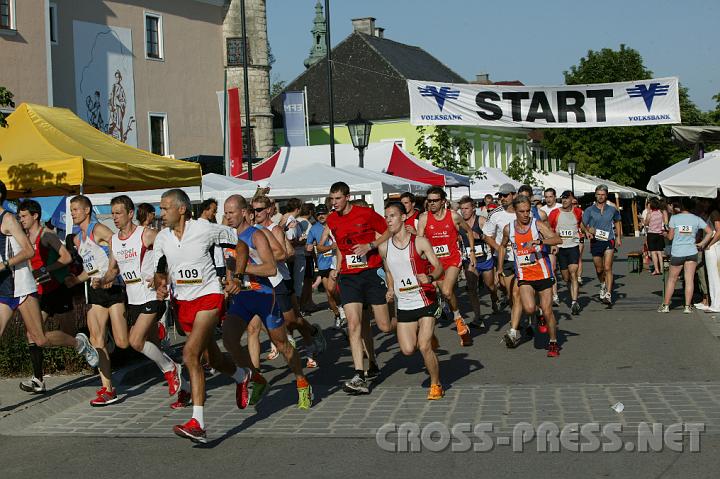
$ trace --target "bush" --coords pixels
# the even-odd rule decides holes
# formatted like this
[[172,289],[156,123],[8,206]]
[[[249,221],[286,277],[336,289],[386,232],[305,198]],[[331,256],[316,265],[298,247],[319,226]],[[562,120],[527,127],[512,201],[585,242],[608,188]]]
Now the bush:
[[[8,376],[31,375],[32,371],[28,349],[28,345],[23,328],[14,328],[7,332],[0,341],[0,376]],[[69,373],[77,373],[88,367],[85,359],[72,348],[68,347],[44,349],[44,373],[55,373],[63,371]]]

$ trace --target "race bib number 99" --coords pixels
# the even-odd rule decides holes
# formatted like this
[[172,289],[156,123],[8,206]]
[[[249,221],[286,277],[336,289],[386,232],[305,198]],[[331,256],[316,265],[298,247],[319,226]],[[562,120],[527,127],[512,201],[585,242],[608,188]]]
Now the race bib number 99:
[[445,257],[449,256],[450,254],[448,245],[436,245],[438,246],[433,246],[433,249],[435,254],[438,258]]
[[607,231],[598,229],[595,233],[595,237],[597,240],[604,241],[608,241],[611,234]]
[[349,269],[367,268],[367,259],[365,255],[356,255],[352,254],[346,256],[346,262]]
[[204,283],[203,282],[202,274],[196,266],[184,265],[180,265],[176,270],[174,276],[175,281],[176,285],[181,286],[189,286],[196,285]]

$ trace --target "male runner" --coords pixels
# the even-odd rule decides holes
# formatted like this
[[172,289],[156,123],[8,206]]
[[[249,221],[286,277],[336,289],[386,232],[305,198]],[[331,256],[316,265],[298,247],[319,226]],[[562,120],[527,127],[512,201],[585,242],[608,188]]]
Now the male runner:
[[495,265],[493,254],[497,247],[494,238],[487,236],[483,233],[480,223],[480,218],[475,211],[473,199],[467,196],[460,199],[460,213],[463,219],[473,232],[474,244],[474,250],[470,250],[469,241],[465,230],[459,231],[465,246],[465,257],[473,255],[476,261],[474,269],[470,264],[468,260],[464,260],[468,295],[474,312],[475,318],[471,324],[483,329],[485,325],[480,316],[479,285],[479,279],[481,275],[484,283],[490,293],[493,313],[499,311],[498,304],[497,290],[494,280],[494,271]]
[[561,194],[562,207],[550,212],[548,220],[551,227],[562,239],[562,243],[556,248],[556,254],[563,280],[567,283],[571,298],[571,314],[576,315],[580,314],[580,306],[578,302],[579,284],[577,280],[578,274],[578,266],[580,259],[580,232],[583,212],[578,208],[573,206],[574,196],[570,190],[566,190]]
[[[540,209],[549,218],[551,212],[560,208],[560,204],[558,204],[556,190],[553,188],[546,188],[544,191],[544,195],[545,205],[541,206]],[[555,271],[557,263],[557,254],[552,249],[549,253],[553,271]],[[555,306],[559,306],[559,299],[557,289],[557,282],[553,286],[553,303]]]
[[[547,327],[549,334],[548,357],[557,357],[560,351],[557,342],[557,326],[552,307],[552,285],[555,281],[554,274],[547,254],[544,245],[551,246],[562,244],[562,239],[552,231],[545,222],[537,220],[531,216],[531,202],[526,196],[520,195],[513,202],[514,209],[516,214],[516,219],[503,228],[503,238],[499,246],[503,248],[511,246],[515,260],[514,264],[517,281],[517,286],[523,311],[529,315],[535,314],[537,307],[535,298],[536,294],[540,296],[540,307],[547,323],[538,325],[541,332]],[[510,341],[515,346],[519,343],[518,324],[511,324],[511,328],[506,335],[506,342]],[[498,269],[502,270],[504,258],[501,254]]]
[[[442,187],[433,186],[428,189],[427,194],[428,210],[420,215],[418,226],[418,236],[426,236],[433,246],[435,254],[443,265],[444,275],[438,282],[442,295],[448,302],[454,316],[457,332],[462,346],[472,346],[472,339],[468,328],[460,313],[457,298],[454,291],[462,262],[462,257],[458,242],[458,230],[463,229],[467,234],[470,250],[475,251],[474,235],[472,230],[458,214],[446,208],[446,193]],[[472,254],[468,260],[473,269],[476,265],[476,257]]]
[[112,235],[108,271],[99,280],[101,287],[112,284],[119,273],[124,283],[128,306],[128,321],[131,326],[129,333],[129,342],[131,347],[157,364],[168,384],[169,395],[175,395],[180,388],[181,376],[181,366],[177,364],[155,344],[149,341],[151,330],[157,320],[161,318],[166,308],[164,301],[157,300],[157,291],[149,285],[154,276],[154,257],[153,245],[157,234],[157,230],[135,225],[133,221],[135,205],[127,195],[121,195],[111,199],[111,212],[113,221],[119,232]]
[[364,304],[371,306],[376,323],[383,332],[391,332],[394,328],[389,316],[386,299],[387,286],[377,273],[382,264],[382,259],[377,250],[377,245],[381,244],[389,238],[390,234],[384,219],[370,208],[354,206],[350,203],[350,188],[345,182],[336,182],[331,186],[329,196],[334,209],[327,219],[327,227],[338,245],[336,259],[339,270],[331,271],[330,275],[338,281],[342,306],[344,307],[348,323],[348,333],[355,372],[353,378],[344,383],[344,391],[351,394],[369,394],[369,389],[364,364],[364,354],[362,334],[362,313]]
[[[247,327],[253,322],[262,322],[276,348],[284,357],[296,377],[298,393],[298,409],[309,409],[312,404],[312,390],[303,373],[299,356],[288,340],[287,330],[274,296],[273,284],[270,279],[277,274],[277,266],[271,246],[265,234],[258,228],[250,224],[247,217],[248,207],[246,200],[241,195],[232,195],[225,202],[225,219],[228,225],[237,231],[238,239],[246,244],[249,250],[249,259],[243,274],[235,274],[238,289],[229,306],[227,317],[223,324],[223,343],[238,365],[246,363],[241,344],[241,339]],[[267,382],[257,371],[259,364],[259,351],[254,359],[253,392],[248,404],[256,406],[267,388]]]
[[[188,438],[194,442],[207,442],[204,420],[205,376],[200,358],[206,350],[211,367],[233,378],[236,383],[236,401],[239,408],[246,407],[248,374],[247,370],[237,367],[230,358],[222,354],[213,336],[226,299],[211,256],[211,246],[218,245],[224,247],[236,247],[237,264],[241,267],[246,263],[247,251],[245,244],[239,241],[235,229],[226,226],[191,219],[191,201],[182,189],[171,189],[162,194],[160,208],[165,228],[158,233],[154,242],[154,282],[158,299],[163,300],[168,296],[170,286],[177,306],[177,321],[187,336],[183,351],[183,361],[189,373],[192,391],[193,414],[191,419],[184,424],[174,426],[173,431],[180,437]],[[228,288],[238,286],[229,284]]]
[[80,234],[75,237],[75,244],[83,263],[83,271],[79,276],[69,275],[66,279],[66,284],[69,288],[85,282],[87,304],[91,306],[87,316],[87,324],[91,335],[90,340],[99,353],[99,370],[102,386],[96,393],[96,397],[90,401],[91,406],[100,407],[117,402],[119,398],[112,384],[110,359],[107,344],[108,320],[111,324],[113,341],[116,347],[127,348],[129,344],[128,329],[125,313],[123,289],[119,282],[102,286],[96,281],[90,284],[89,280],[102,278],[108,270],[109,264],[108,253],[113,234],[109,228],[92,218],[92,202],[85,196],[79,195],[70,199],[70,211],[73,222],[80,230]]
[[595,191],[596,203],[587,208],[584,213],[582,222],[586,235],[590,240],[590,248],[598,279],[601,284],[599,295],[601,301],[608,305],[612,305],[613,273],[612,269],[615,249],[621,247],[621,216],[616,207],[607,204],[608,186],[600,184]]
[[[337,304],[336,293],[336,282],[330,279],[330,275],[335,257],[335,252],[333,246],[333,242],[329,237],[322,245],[321,242],[328,214],[328,209],[325,204],[321,204],[316,207],[315,213],[317,221],[309,231],[307,239],[307,251],[316,251],[318,274],[321,278],[327,297],[329,306],[334,315],[336,328],[342,327],[342,321]],[[322,252],[321,247],[330,248]]]
[[[27,263],[35,257],[33,245],[17,219],[1,206],[7,197],[6,185],[0,180],[0,261],[0,334],[0,338],[16,309],[21,314],[27,333],[28,343],[38,348],[67,346],[75,348],[78,353],[83,355],[91,367],[96,367],[98,363],[98,353],[84,334],[78,333],[74,338],[63,331],[55,331],[45,332],[43,326],[43,317],[36,293],[38,288],[36,281],[46,285],[44,281],[49,275],[47,269],[42,270],[43,266],[39,267],[36,274]],[[42,354],[33,353],[31,348],[31,358],[33,365],[33,377],[27,382],[21,383],[20,388],[26,391],[37,393],[45,392],[42,370]],[[40,217],[40,208],[37,204],[37,217],[29,213],[29,203],[24,203],[25,209],[20,212],[24,222],[32,227],[31,218],[36,224],[33,230],[35,243],[41,242],[39,225]],[[49,304],[57,305],[59,298],[50,296],[45,309],[50,309]],[[54,243],[48,236],[46,243]],[[49,266],[57,266],[55,261]]]
[[440,381],[439,366],[437,356],[432,346],[435,322],[440,313],[436,291],[433,282],[442,275],[442,265],[433,252],[433,247],[426,238],[417,236],[408,232],[405,226],[406,213],[401,203],[390,203],[385,210],[385,218],[392,236],[389,240],[378,247],[384,262],[388,286],[387,299],[396,298],[398,310],[397,329],[398,343],[403,354],[409,356],[419,349],[430,377],[430,387],[427,400],[439,400],[445,395]]
[[416,207],[416,200],[415,195],[409,192],[403,192],[400,198],[400,201],[405,209],[406,218],[405,223],[408,230],[411,234],[417,234],[417,230],[420,211]]

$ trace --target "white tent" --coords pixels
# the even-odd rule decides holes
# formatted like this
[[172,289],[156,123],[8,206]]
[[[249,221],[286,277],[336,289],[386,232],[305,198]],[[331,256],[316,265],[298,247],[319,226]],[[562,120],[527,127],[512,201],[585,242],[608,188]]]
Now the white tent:
[[341,169],[356,175],[370,177],[382,182],[387,185],[391,185],[401,191],[409,191],[415,193],[427,191],[428,186],[427,184],[396,176],[386,174],[357,166],[346,166]]
[[577,182],[577,177],[580,176],[588,181],[592,182],[596,186],[603,184],[607,185],[610,193],[616,193],[621,198],[633,198],[637,196],[652,196],[649,192],[626,186],[617,183],[611,180],[607,180],[587,174],[583,174],[579,175],[575,175]]
[[509,177],[498,168],[484,167],[480,171],[484,174],[484,178],[473,178],[470,187],[470,194],[474,199],[479,199],[487,194],[495,195],[498,191],[499,186],[505,183],[512,183],[517,189],[521,184],[521,183]]
[[657,194],[662,193],[667,196],[698,196],[715,198],[717,194],[717,189],[720,184],[718,180],[720,169],[720,150],[705,153],[704,158],[691,163],[689,157],[652,176],[647,186],[649,190]]
[[558,196],[565,190],[573,190],[573,182],[576,197],[582,196],[587,193],[593,193],[597,184],[575,174],[573,179],[566,171],[556,171],[552,172],[546,172],[538,173],[537,176],[543,188],[554,188]]

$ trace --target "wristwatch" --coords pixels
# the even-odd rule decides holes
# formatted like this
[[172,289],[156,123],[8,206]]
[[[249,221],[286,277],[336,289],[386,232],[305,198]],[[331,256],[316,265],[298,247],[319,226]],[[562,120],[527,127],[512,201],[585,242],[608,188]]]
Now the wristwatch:
[[376,248],[376,246],[374,242],[372,240],[368,245],[371,250]]
[[2,262],[6,270],[10,268],[10,264],[8,259],[4,259],[3,262]]

